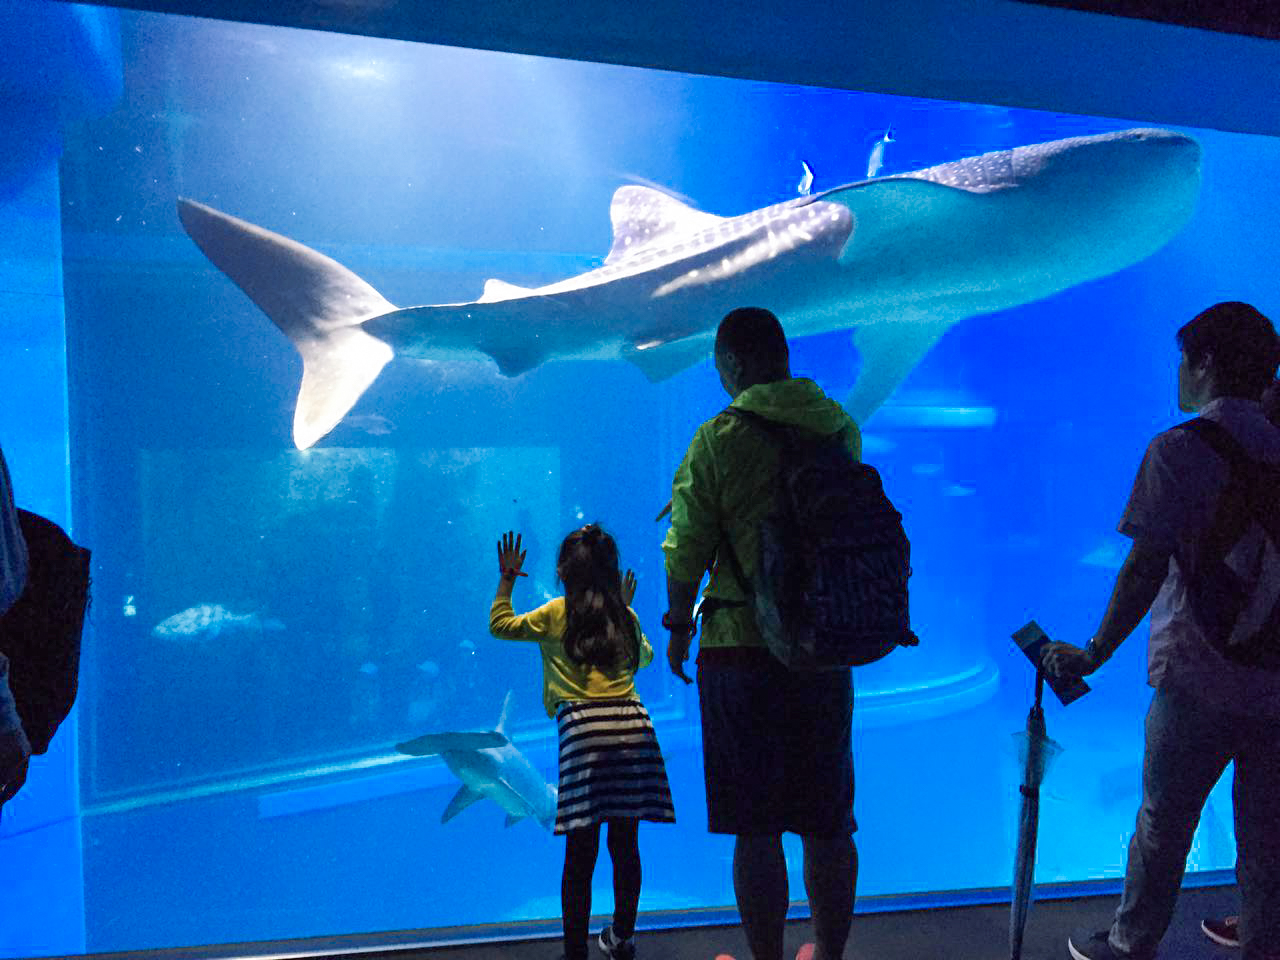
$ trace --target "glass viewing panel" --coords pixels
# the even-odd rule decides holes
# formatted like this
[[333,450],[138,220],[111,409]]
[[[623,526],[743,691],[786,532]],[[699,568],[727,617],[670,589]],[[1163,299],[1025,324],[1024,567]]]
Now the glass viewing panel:
[[[865,459],[879,468],[913,541],[912,618],[922,644],[856,672],[855,741],[860,897],[917,893],[925,906],[953,891],[1009,885],[1018,807],[1018,744],[1034,682],[1009,634],[1033,616],[1056,638],[1083,643],[1098,622],[1127,544],[1114,530],[1147,439],[1176,420],[1174,329],[1209,303],[1272,290],[1280,146],[1270,139],[1192,129],[1119,137],[1143,123],[708,77],[123,11],[124,94],[111,112],[65,130],[61,183],[75,529],[95,551],[95,603],[83,670],[79,768],[87,949],[105,951],[557,918],[562,843],[534,819],[505,826],[506,812],[488,798],[441,822],[460,780],[441,757],[402,758],[393,744],[429,732],[493,730],[511,693],[504,731],[521,757],[554,784],[557,733],[542,709],[537,651],[488,636],[498,534],[523,531],[531,575],[515,588],[518,611],[556,595],[555,552],[565,532],[590,520],[610,528],[641,585],[634,605],[658,656],[637,678],[666,755],[679,823],[642,828],[643,912],[731,905],[730,839],[706,834],[697,697],[666,670],[661,510],[692,431],[728,403],[709,360],[710,336],[725,308],[746,303],[778,308],[792,338],[792,364],[863,420]],[[1070,709],[1048,708],[1049,733],[1063,748],[1043,788],[1038,882],[1119,877],[1140,794],[1145,626]],[[189,237],[177,215],[182,197],[319,250],[370,284],[361,305],[431,306],[376,326],[400,355],[378,372],[386,349],[308,284],[305,260],[198,206],[187,224],[299,339],[313,378],[294,432],[303,354]],[[1191,870],[1230,868],[1235,857],[1227,784],[1210,796],[1190,860]],[[803,896],[798,843],[786,840],[793,896]],[[610,910],[611,884],[599,869],[593,909]],[[999,151],[982,162],[914,177],[928,167]],[[790,201],[802,215],[747,215]],[[1094,139],[1037,151],[1015,149],[1085,136]]]

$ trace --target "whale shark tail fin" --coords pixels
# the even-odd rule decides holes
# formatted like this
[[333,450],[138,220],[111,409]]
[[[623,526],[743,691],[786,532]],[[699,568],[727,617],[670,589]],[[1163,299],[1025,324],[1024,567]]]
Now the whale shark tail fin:
[[186,232],[212,262],[249,296],[290,340],[302,356],[304,371],[294,417],[293,438],[298,449],[310,448],[338,424],[393,356],[391,347],[363,331],[360,326],[366,319],[395,311],[395,307],[358,275],[330,258],[298,242],[188,199],[178,200],[178,215]]

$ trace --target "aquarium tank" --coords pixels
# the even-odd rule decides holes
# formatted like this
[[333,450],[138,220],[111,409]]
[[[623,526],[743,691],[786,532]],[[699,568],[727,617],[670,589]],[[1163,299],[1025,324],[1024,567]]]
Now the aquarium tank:
[[[1,16],[8,128],[23,132],[0,167],[0,289],[7,320],[0,436],[21,504],[63,522],[93,553],[93,591],[77,709],[0,822],[0,876],[16,898],[0,906],[0,956],[25,956],[412,931],[420,941],[557,928],[563,841],[487,797],[443,821],[461,782],[448,757],[398,754],[394,745],[423,734],[494,731],[501,723],[508,758],[556,782],[556,728],[543,712],[537,651],[488,635],[498,536],[515,529],[529,551],[517,611],[557,595],[554,553],[567,531],[594,520],[612,531],[640,586],[633,606],[658,656],[636,679],[667,758],[678,823],[642,827],[642,925],[669,925],[732,908],[731,838],[707,834],[697,694],[666,669],[661,511],[693,430],[728,404],[710,359],[710,336],[728,306],[775,307],[791,337],[791,362],[862,421],[864,459],[878,468],[912,541],[911,619],[921,643],[854,672],[860,911],[1008,896],[1019,802],[1019,743],[1035,680],[1010,634],[1034,618],[1056,639],[1084,643],[1098,623],[1128,542],[1114,530],[1148,438],[1177,421],[1175,329],[1212,301],[1243,298],[1276,316],[1274,264],[1280,145],[1274,138],[1184,128],[1129,134],[1140,122],[694,75],[158,14],[37,3]],[[1146,675],[1144,626],[1070,708],[1048,703],[1049,733],[1061,748],[1043,788],[1037,882],[1081,883],[1119,879],[1138,804]],[[1234,866],[1230,787],[1211,795],[1188,863],[1193,873]],[[803,896],[798,838],[786,838],[793,897]],[[599,869],[593,907],[608,914],[613,890]]]

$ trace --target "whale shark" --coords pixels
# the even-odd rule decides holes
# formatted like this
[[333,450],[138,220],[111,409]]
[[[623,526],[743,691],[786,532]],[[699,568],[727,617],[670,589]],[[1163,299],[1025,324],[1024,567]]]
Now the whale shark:
[[525,818],[532,818],[551,830],[556,819],[557,788],[547,783],[506,736],[505,729],[512,695],[509,691],[504,700],[499,721],[494,731],[432,733],[395,745],[398,752],[414,756],[439,755],[462,785],[443,812],[440,823],[446,823],[473,803],[487,797],[497,803],[507,814],[507,827]]
[[392,357],[431,360],[490,358],[504,376],[516,376],[552,359],[613,358],[629,361],[656,383],[709,357],[717,323],[730,309],[745,305],[766,306],[778,315],[789,338],[850,329],[860,356],[859,375],[844,405],[863,424],[947,329],[966,317],[1025,304],[1124,268],[1152,254],[1177,233],[1194,211],[1199,188],[1199,145],[1185,134],[1155,129],[1136,129],[1016,147],[800,196],[733,217],[701,211],[657,189],[628,183],[612,195],[613,244],[600,267],[533,289],[490,278],[476,301],[397,308],[351,270],[296,241],[186,198],[177,202],[182,226],[207,257],[247,294],[295,345],[304,363],[292,430],[297,448],[308,449],[338,425]]

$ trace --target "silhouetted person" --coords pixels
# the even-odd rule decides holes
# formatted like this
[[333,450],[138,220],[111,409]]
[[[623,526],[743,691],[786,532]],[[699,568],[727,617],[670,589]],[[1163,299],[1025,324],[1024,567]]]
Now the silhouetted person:
[[1169,924],[1201,809],[1227,765],[1233,762],[1238,881],[1242,900],[1239,934],[1245,960],[1268,960],[1280,954],[1280,668],[1280,648],[1274,633],[1280,613],[1280,552],[1274,521],[1276,494],[1262,488],[1273,481],[1280,463],[1280,431],[1268,421],[1259,402],[1280,365],[1280,342],[1270,321],[1250,305],[1228,301],[1205,310],[1179,330],[1179,407],[1200,417],[1158,435],[1148,447],[1119,527],[1133,542],[1098,631],[1085,648],[1053,643],[1046,650],[1042,666],[1053,675],[1087,675],[1100,667],[1150,611],[1149,680],[1155,691],[1146,722],[1142,804],[1130,845],[1123,896],[1111,928],[1073,935],[1068,942],[1075,960],[1152,960]]
[[566,593],[522,615],[515,615],[510,596],[526,557],[519,535],[508,531],[498,544],[500,578],[490,612],[490,632],[500,639],[537,642],[543,666],[543,702],[548,715],[556,719],[559,736],[559,781],[554,831],[567,837],[561,889],[565,960],[587,960],[592,876],[597,859],[601,824],[608,824],[607,843],[613,865],[614,921],[601,931],[597,944],[609,960],[635,960],[634,934],[642,877],[638,832],[640,820],[672,824],[675,817],[665,766],[650,717],[635,689],[634,673],[652,661],[653,651],[629,605],[635,594],[635,574],[619,572],[617,542],[597,524],[590,524],[569,533],[560,546],[556,569]]
[[[9,609],[22,593],[27,579],[27,550],[20,527],[7,467],[0,450],[0,617]],[[31,750],[9,686],[9,663],[0,652],[0,807],[15,795],[25,781]]]
[[[1213,941],[1223,946],[1232,947],[1239,947],[1239,914],[1230,916],[1206,918],[1201,923],[1202,931]],[[1261,402],[1263,411],[1272,424],[1280,428],[1280,380],[1274,380],[1263,395]]]
[[[736,416],[723,413],[699,427],[674,478],[671,523],[664,545],[670,605],[663,624],[669,628],[668,665],[682,680],[693,634],[692,611],[703,573],[714,562],[702,609],[703,630],[697,659],[709,830],[735,836],[733,875],[737,903],[754,960],[781,960],[789,892],[781,834],[794,831],[803,839],[805,883],[816,933],[816,960],[839,960],[849,935],[857,873],[853,807],[854,783],[851,746],[852,690],[850,670],[793,673],[771,655],[760,632],[743,586],[722,548],[727,540],[748,581],[758,562],[758,525],[774,502],[779,453],[772,439]],[[723,318],[716,336],[715,365],[733,406],[818,436],[838,437],[855,458],[861,453],[858,425],[811,380],[791,378],[788,347],[782,327],[771,311],[742,307]]]

